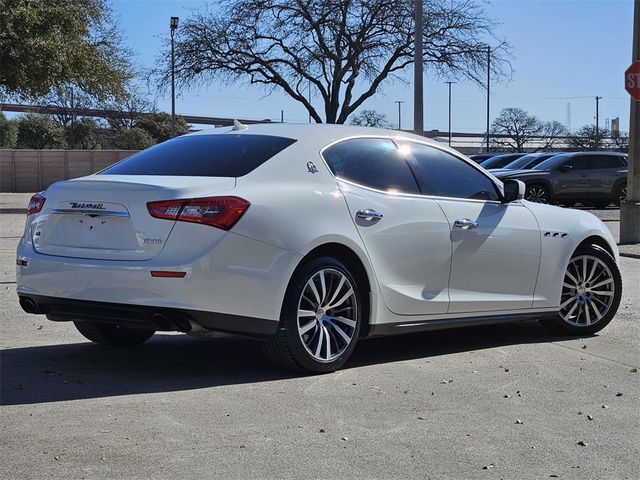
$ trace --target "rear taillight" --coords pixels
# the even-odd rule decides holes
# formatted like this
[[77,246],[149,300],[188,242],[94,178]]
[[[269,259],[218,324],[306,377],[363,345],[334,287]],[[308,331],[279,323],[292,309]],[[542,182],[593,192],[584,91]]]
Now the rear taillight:
[[36,194],[31,197],[29,204],[27,208],[27,215],[29,215],[40,212],[42,209],[46,200],[44,196],[40,194]]
[[220,197],[212,197],[151,202],[146,204],[150,215],[156,218],[189,222],[199,223],[227,230],[231,229],[243,215],[250,205],[249,202],[239,197],[231,196],[224,196]]

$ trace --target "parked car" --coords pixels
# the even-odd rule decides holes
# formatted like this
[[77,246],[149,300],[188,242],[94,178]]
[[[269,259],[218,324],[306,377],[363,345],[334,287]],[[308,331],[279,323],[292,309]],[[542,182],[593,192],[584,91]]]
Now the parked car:
[[487,153],[483,154],[479,154],[471,155],[468,157],[475,162],[479,164],[488,159],[492,157],[498,155],[495,153]]
[[502,168],[508,164],[526,155],[526,153],[514,153],[512,154],[504,154],[496,155],[480,163],[481,166],[486,169],[497,169]]
[[525,198],[533,202],[544,203],[558,202],[570,206],[578,202],[592,204],[598,208],[604,208],[611,203],[618,205],[626,196],[627,186],[626,181],[628,164],[626,155],[621,153],[607,152],[576,152],[556,155],[542,162],[529,170],[519,170],[498,172],[496,176],[501,179],[519,179],[526,183]]
[[501,168],[489,169],[490,172],[495,175],[500,173],[505,170],[509,171],[518,170],[527,170],[532,168],[547,159],[559,153],[560,152],[537,152],[524,155]]
[[268,356],[283,367],[313,372],[333,371],[345,363],[360,338],[462,326],[536,320],[562,333],[583,336],[599,331],[611,321],[618,308],[622,288],[616,243],[607,227],[592,214],[522,200],[526,186],[517,180],[498,181],[463,155],[441,145],[404,132],[351,126],[269,124],[233,127],[178,137],[133,155],[95,175],[57,183],[31,199],[25,229],[17,251],[17,292],[23,310],[56,321],[71,321],[85,338],[103,345],[136,345],[148,340],[157,331],[205,332],[220,331],[261,337]]

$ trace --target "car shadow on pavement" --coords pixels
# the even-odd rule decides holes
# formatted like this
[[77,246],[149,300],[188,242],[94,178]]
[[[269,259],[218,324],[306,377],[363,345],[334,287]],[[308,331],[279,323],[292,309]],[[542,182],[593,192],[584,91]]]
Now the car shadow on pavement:
[[[261,352],[259,341],[245,337],[195,338],[182,335],[158,335],[140,347],[119,349],[94,345],[90,342],[5,349],[0,352],[0,405],[18,405],[147,393],[190,390],[228,385],[271,381],[302,376],[284,372],[270,365]],[[548,342],[565,338],[552,336],[538,324],[482,326],[366,340],[359,343],[352,357],[343,368],[353,368],[412,359],[425,358],[460,352],[465,352],[515,344]]]

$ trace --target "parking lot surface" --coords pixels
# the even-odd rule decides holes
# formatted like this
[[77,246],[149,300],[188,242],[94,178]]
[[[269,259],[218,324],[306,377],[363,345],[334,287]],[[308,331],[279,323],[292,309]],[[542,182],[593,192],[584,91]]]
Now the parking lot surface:
[[0,450],[0,479],[37,478],[355,478],[490,479],[637,479],[640,471],[640,313],[640,259],[622,257],[624,292],[618,315],[601,334],[586,338],[554,337],[536,323],[482,327],[362,341],[344,369],[332,374],[317,376],[288,375],[271,367],[260,352],[258,341],[241,337],[195,338],[182,335],[158,334],[141,347],[130,349],[103,348],[89,343],[68,323],[57,324],[21,311],[15,292],[15,246],[22,233],[23,214],[0,214]]

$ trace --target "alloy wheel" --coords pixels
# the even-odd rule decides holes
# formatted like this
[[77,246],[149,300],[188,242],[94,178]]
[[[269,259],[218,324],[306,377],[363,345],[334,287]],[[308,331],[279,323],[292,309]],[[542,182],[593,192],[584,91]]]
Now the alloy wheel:
[[339,270],[331,268],[325,268],[313,274],[304,287],[298,305],[298,333],[307,352],[316,360],[322,362],[331,362],[341,355],[353,341],[356,331],[358,315],[358,302],[355,290],[349,279]]
[[537,203],[543,203],[545,204],[549,202],[548,195],[544,187],[535,185],[528,188],[526,198],[528,200]]
[[627,193],[627,185],[624,185],[620,187],[618,191],[618,199],[619,203],[622,203],[626,201]]
[[573,258],[568,265],[564,278],[560,309],[560,316],[565,322],[578,327],[590,326],[601,320],[608,312],[613,302],[615,293],[615,285],[612,272],[604,262],[594,256],[588,255],[581,255]]

